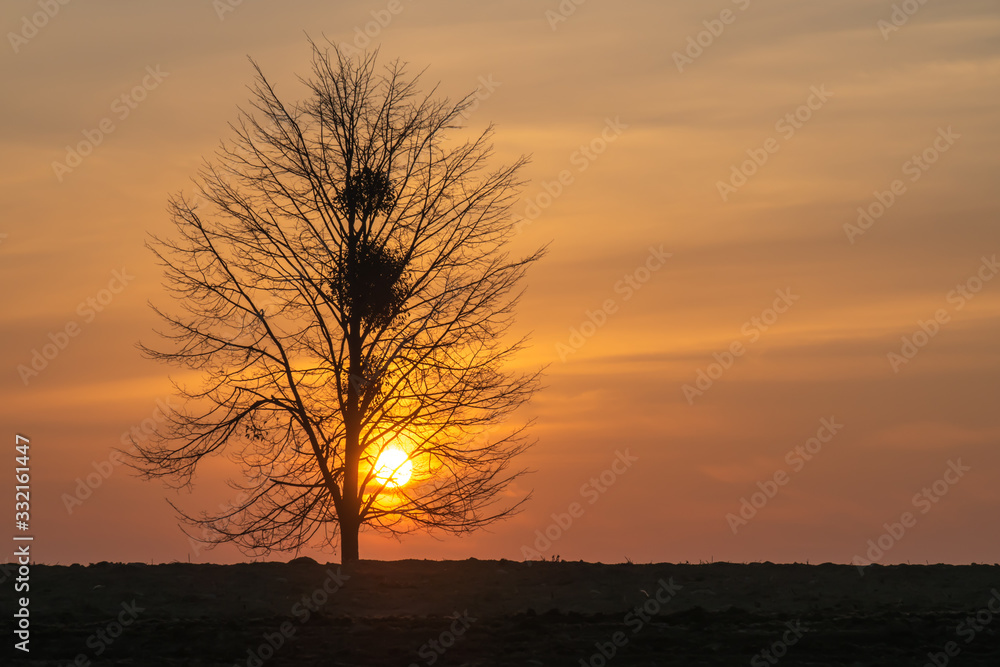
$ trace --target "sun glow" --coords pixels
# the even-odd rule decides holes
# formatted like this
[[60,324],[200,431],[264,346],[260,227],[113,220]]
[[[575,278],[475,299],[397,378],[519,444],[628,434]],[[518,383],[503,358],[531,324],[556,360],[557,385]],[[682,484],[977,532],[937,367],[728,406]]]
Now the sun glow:
[[379,456],[374,466],[374,478],[379,485],[384,484],[388,488],[395,488],[405,485],[411,478],[413,466],[406,452],[396,447],[387,447]]

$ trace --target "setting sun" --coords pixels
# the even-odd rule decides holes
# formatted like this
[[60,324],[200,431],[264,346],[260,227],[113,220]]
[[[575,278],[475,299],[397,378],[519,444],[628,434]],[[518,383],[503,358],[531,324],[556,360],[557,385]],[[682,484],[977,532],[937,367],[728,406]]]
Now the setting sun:
[[412,472],[412,463],[408,458],[407,452],[395,447],[389,447],[382,452],[376,461],[374,473],[375,480],[379,485],[384,484],[390,488],[396,488],[406,484],[410,480]]

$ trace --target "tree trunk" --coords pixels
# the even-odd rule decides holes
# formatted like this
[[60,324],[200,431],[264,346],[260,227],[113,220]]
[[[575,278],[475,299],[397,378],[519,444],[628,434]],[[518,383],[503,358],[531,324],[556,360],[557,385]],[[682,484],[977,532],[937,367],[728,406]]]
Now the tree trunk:
[[[344,453],[345,470],[342,488],[343,510],[340,517],[341,545],[341,564],[359,561],[359,550],[358,537],[361,520],[361,509],[362,501],[359,491],[359,469],[361,453],[360,438],[361,423],[360,400],[357,384],[353,379],[352,374],[361,375],[361,344],[360,335],[361,323],[357,312],[352,311],[347,333],[349,363],[347,383],[347,401],[343,415],[345,430]],[[348,264],[354,261],[356,240],[350,240]],[[353,219],[350,224],[353,230]]]
[[359,529],[358,522],[349,517],[345,517],[340,519],[341,547],[341,564],[346,564],[355,562],[359,560]]
[[349,410],[345,421],[347,425],[345,443],[345,470],[342,488],[342,503],[339,509],[339,522],[341,537],[341,563],[356,562],[359,558],[359,544],[358,537],[361,520],[360,513],[359,478],[360,452],[358,428],[356,421],[356,410]]

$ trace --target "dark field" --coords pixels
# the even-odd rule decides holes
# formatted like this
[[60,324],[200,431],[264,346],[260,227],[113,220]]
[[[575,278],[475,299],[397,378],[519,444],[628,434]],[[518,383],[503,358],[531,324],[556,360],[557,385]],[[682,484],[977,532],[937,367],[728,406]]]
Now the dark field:
[[[7,632],[10,665],[344,666],[479,665],[857,665],[1000,665],[1000,566],[871,566],[863,576],[852,566],[747,564],[651,565],[489,561],[362,562],[348,569],[306,561],[223,566],[114,564],[82,566],[32,566],[30,577],[31,655],[9,650],[15,639]],[[9,622],[15,610],[12,577],[4,581],[3,614]]]

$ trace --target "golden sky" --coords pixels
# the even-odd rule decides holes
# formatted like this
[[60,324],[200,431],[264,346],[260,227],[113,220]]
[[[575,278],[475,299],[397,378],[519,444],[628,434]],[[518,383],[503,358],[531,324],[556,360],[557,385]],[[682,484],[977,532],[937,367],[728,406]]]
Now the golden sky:
[[[148,233],[168,232],[167,195],[186,188],[248,98],[249,54],[291,99],[301,92],[294,75],[309,72],[308,35],[354,46],[381,45],[382,58],[408,60],[453,98],[479,89],[482,100],[467,122],[473,130],[494,122],[500,159],[532,154],[516,246],[523,251],[551,241],[551,253],[530,272],[516,327],[534,342],[518,363],[530,368],[549,363],[544,389],[518,416],[537,418],[537,445],[522,461],[535,471],[515,491],[535,490],[524,512],[510,521],[464,539],[413,536],[399,543],[363,533],[364,558],[521,558],[546,530],[557,539],[538,554],[602,562],[691,560],[850,562],[882,539],[880,562],[995,562],[1000,489],[1000,281],[997,179],[1000,162],[1000,15],[992,0],[939,2],[744,0],[532,2],[186,0],[182,2],[15,0],[0,9],[4,29],[0,249],[4,279],[2,408],[7,437],[30,436],[35,557],[44,562],[238,560],[236,550],[193,551],[163,497],[190,509],[213,509],[231,499],[222,462],[203,469],[191,495],[139,480],[109,457],[124,433],[150,419],[170,393],[166,367],[142,359],[133,345],[157,324],[146,300],[162,300],[161,274],[143,245]],[[24,374],[36,351],[63,343],[37,375]]]

